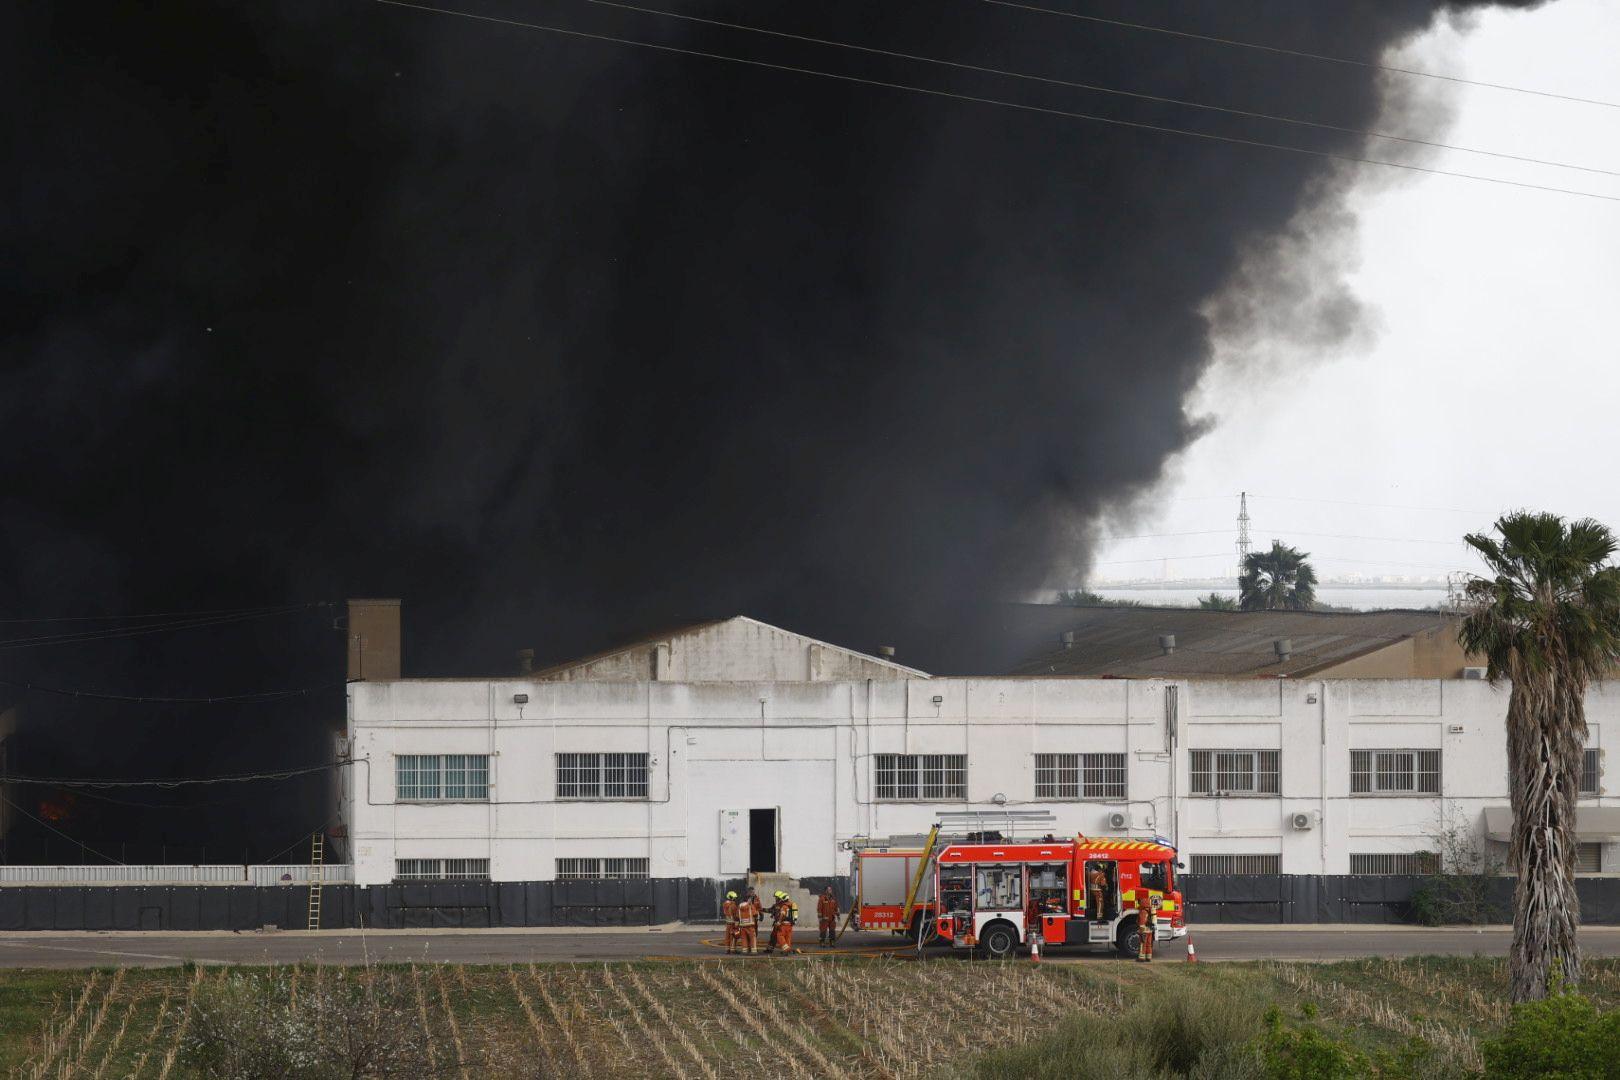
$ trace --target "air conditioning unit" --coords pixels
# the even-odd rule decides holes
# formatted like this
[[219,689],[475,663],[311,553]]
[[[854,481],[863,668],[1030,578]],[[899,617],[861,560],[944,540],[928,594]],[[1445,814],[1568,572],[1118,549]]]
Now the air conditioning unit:
[[1292,828],[1298,831],[1307,831],[1313,828],[1315,823],[1315,819],[1313,814],[1309,812],[1296,812],[1291,815],[1291,822]]
[[1109,828],[1113,830],[1121,830],[1128,829],[1130,823],[1128,815],[1122,812],[1113,812],[1108,815],[1107,822]]
[[1462,677],[1466,680],[1485,680],[1487,676],[1487,669],[1484,667],[1470,666],[1464,668]]

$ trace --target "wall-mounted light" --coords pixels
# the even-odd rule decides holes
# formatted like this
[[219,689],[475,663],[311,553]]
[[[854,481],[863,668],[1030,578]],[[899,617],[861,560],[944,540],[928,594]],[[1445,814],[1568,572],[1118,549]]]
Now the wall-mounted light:
[[514,705],[526,705],[529,701],[529,696],[525,693],[518,693],[513,696]]
[[942,705],[944,699],[942,695],[934,695],[931,700],[937,706]]

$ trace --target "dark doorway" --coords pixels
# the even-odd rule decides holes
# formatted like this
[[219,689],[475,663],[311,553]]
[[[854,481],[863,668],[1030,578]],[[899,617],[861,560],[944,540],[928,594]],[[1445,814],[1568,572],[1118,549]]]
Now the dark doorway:
[[756,872],[777,872],[777,862],[777,810],[773,808],[750,810],[750,868]]

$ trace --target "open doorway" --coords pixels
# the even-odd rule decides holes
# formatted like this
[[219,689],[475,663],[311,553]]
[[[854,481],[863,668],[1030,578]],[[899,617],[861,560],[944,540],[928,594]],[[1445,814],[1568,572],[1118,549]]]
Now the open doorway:
[[749,810],[750,844],[750,868],[757,873],[770,873],[778,871],[777,832],[777,808],[766,808]]

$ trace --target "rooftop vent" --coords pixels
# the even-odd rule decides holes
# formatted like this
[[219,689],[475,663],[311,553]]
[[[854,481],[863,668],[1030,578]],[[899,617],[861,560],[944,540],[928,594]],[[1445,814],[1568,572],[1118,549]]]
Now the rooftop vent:
[[527,674],[532,673],[534,666],[535,651],[529,648],[517,650],[518,668],[519,674]]
[[1176,648],[1176,638],[1174,634],[1162,634],[1158,636],[1158,643],[1164,655],[1167,656],[1173,654]]
[[1072,649],[1075,643],[1076,635],[1074,631],[1066,631],[1061,636],[1061,644],[1064,649]]
[[877,655],[885,659],[892,660],[896,654],[896,650],[894,646],[890,645],[880,645],[877,649]]
[[1292,651],[1292,644],[1291,639],[1283,638],[1274,641],[1274,651],[1279,662],[1285,661],[1290,658]]

